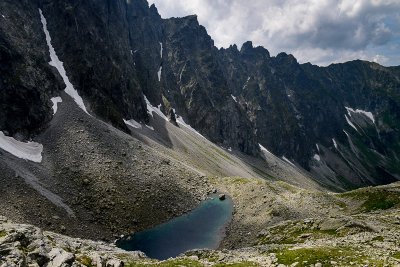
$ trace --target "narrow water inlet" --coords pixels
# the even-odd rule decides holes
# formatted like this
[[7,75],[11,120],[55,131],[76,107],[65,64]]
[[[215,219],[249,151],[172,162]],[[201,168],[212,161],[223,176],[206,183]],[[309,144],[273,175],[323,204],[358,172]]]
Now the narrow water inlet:
[[210,198],[202,202],[197,208],[190,212],[153,228],[121,239],[117,243],[117,247],[130,251],[139,250],[144,252],[148,257],[160,260],[166,259],[170,257],[175,257],[182,253],[192,249],[200,249],[204,248],[211,249],[217,249],[224,236],[227,224],[232,220],[233,206],[233,200],[227,196],[224,200],[220,200],[217,194],[212,194]]

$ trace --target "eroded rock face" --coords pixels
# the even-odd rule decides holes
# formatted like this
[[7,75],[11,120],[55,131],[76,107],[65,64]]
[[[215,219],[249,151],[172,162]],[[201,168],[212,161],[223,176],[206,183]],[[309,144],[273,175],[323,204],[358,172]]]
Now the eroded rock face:
[[[382,155],[398,155],[399,149],[390,145],[388,140],[399,140],[398,126],[394,126],[394,122],[399,123],[399,103],[398,89],[400,85],[398,81],[398,68],[386,68],[374,63],[359,61],[337,64],[324,68],[307,64],[298,64],[293,56],[282,53],[270,58],[268,51],[261,47],[254,47],[247,41],[239,51],[236,46],[219,50],[220,59],[232,94],[238,101],[253,124],[253,130],[261,144],[275,154],[288,159],[311,171],[323,181],[329,183],[330,178],[336,184],[348,189],[369,184],[389,183],[398,180],[399,174],[392,164],[396,157],[387,157]],[[357,107],[358,112],[349,111],[349,107]],[[375,118],[368,118],[367,112],[371,113]],[[329,171],[332,175],[326,175]],[[348,182],[343,182],[342,178]]]
[[28,138],[34,132],[41,129],[50,121],[52,112],[50,98],[60,90],[62,86],[62,82],[57,75],[55,70],[48,65],[49,59],[48,50],[44,36],[36,3],[33,1],[1,1],[0,6],[1,19],[0,26],[0,130],[6,131],[9,135],[22,134],[24,138]]

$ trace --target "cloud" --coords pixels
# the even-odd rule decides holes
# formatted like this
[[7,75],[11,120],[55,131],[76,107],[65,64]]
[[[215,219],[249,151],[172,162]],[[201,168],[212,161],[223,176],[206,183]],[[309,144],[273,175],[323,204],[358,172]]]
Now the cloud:
[[377,55],[374,56],[373,61],[374,62],[379,63],[384,65],[388,60],[388,58],[382,55],[377,54]]
[[398,35],[400,18],[400,1],[396,0],[256,0],[250,1],[244,0],[150,0],[151,3],[155,3],[162,17],[183,16],[196,13],[201,24],[205,26],[218,47],[227,47],[231,44],[236,44],[240,47],[242,43],[251,39],[255,45],[264,45],[273,55],[283,51],[294,54],[301,63],[309,61],[319,64],[330,61],[335,62],[352,54],[355,56],[364,54],[366,59],[373,60],[376,55],[369,50],[374,47],[386,45]]

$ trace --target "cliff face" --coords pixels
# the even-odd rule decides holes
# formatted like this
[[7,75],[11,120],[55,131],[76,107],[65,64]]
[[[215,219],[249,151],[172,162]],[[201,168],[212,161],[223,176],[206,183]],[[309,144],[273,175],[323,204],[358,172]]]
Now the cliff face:
[[248,116],[254,124],[254,131],[260,143],[274,153],[295,161],[327,183],[333,182],[349,188],[370,184],[394,182],[399,178],[396,164],[398,160],[399,126],[399,79],[398,68],[386,68],[374,63],[359,61],[354,61],[342,64],[336,64],[323,68],[309,64],[298,64],[293,56],[282,53],[275,57],[270,57],[268,51],[261,47],[254,48],[248,41],[239,52],[235,46],[220,50],[221,60],[233,94],[247,111]]
[[1,19],[0,24],[0,129],[7,132],[11,135],[20,134],[22,138],[27,138],[32,133],[43,128],[50,121],[52,112],[51,107],[50,97],[55,94],[62,88],[62,82],[53,69],[48,65],[48,50],[41,25],[37,5],[31,1],[2,1],[0,4]]
[[161,110],[173,120],[178,115],[213,142],[256,156],[259,152],[259,143],[278,156],[283,157],[311,172],[314,176],[326,183],[348,189],[359,186],[392,182],[400,178],[399,160],[400,156],[400,73],[399,68],[386,68],[370,62],[355,61],[323,68],[309,64],[299,64],[293,56],[282,53],[273,58],[265,48],[255,47],[248,41],[239,51],[235,45],[225,49],[217,49],[204,27],[200,26],[195,15],[182,18],[161,19],[155,6],[149,6],[145,0],[112,0],[90,1],[58,0],[16,1],[4,0],[0,5],[0,45],[0,130],[27,138],[42,130],[52,118],[51,97],[57,96],[65,87],[57,71],[48,64],[50,58],[38,10],[40,7],[46,18],[53,45],[72,83],[84,100],[86,106],[91,113],[125,132],[130,132],[122,119],[132,119],[143,122],[149,122],[144,95],[155,106],[161,105]]

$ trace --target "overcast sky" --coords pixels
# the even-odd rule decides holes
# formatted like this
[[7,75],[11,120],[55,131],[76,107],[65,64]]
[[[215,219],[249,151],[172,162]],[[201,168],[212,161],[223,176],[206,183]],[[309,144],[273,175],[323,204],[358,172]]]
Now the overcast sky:
[[200,24],[204,25],[218,47],[227,47],[231,44],[236,44],[240,48],[245,41],[250,40],[256,45],[261,45],[268,49],[272,56],[284,51],[293,54],[300,63],[310,62],[314,64],[323,65],[357,59],[363,59],[377,62],[386,66],[400,65],[400,0],[149,0],[150,4],[154,2],[163,18],[180,17],[197,13]]

